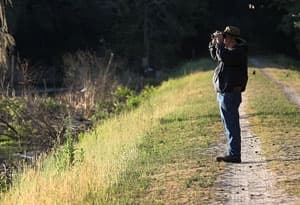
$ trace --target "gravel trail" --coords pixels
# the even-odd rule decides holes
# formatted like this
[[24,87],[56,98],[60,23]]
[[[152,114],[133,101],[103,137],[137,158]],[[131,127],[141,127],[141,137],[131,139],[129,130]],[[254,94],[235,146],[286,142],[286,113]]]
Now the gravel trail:
[[215,204],[242,205],[246,205],[250,204],[257,205],[265,205],[300,204],[300,199],[289,196],[275,186],[277,176],[272,171],[267,168],[267,162],[262,153],[261,144],[259,138],[252,133],[247,114],[244,111],[244,104],[243,102],[240,110],[241,116],[240,120],[242,133],[242,164],[227,164],[224,173],[217,181],[216,191],[217,201]]
[[[223,175],[220,176],[217,180],[215,191],[217,200],[211,204],[245,205],[271,205],[300,204],[300,198],[289,196],[282,190],[275,186],[276,181],[279,177],[266,166],[268,162],[262,154],[262,149],[260,140],[251,130],[251,126],[248,120],[248,116],[245,112],[245,103],[248,103],[244,96],[240,109],[240,118],[242,141],[242,164],[227,164]],[[274,79],[265,69],[259,69],[266,77],[278,84],[291,102],[300,106],[300,93],[298,93],[292,88]],[[251,57],[250,63],[258,68],[264,68],[258,59],[252,58]],[[216,151],[220,153],[220,149]]]

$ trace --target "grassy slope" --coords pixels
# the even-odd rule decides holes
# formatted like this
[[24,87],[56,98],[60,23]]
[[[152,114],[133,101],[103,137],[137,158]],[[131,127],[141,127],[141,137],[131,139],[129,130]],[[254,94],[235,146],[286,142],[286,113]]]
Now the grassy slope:
[[[81,164],[63,171],[57,171],[53,157],[50,157],[36,169],[29,169],[20,178],[20,183],[16,183],[10,192],[1,197],[2,204],[81,204],[114,204],[138,201],[151,203],[169,200],[199,200],[199,195],[209,197],[208,192],[218,172],[219,167],[211,161],[211,156],[206,150],[215,144],[217,135],[215,126],[220,126],[214,94],[211,87],[211,72],[199,72],[199,73],[180,78],[167,81],[160,86],[153,97],[137,109],[131,112],[123,114],[100,125],[94,130],[84,135],[77,147],[84,150],[84,159]],[[212,67],[205,62],[198,62],[193,64],[187,64],[185,69]],[[184,196],[187,191],[191,189],[192,198],[187,197],[183,199],[167,194],[174,193]],[[175,185],[169,184],[168,181],[174,181]]]
[[[261,74],[259,71],[257,74],[250,76],[247,93],[248,99],[248,112],[250,115],[250,121],[252,125],[253,132],[259,136],[262,140],[263,147],[266,153],[267,159],[271,160],[271,167],[279,175],[279,184],[286,188],[289,192],[300,196],[300,163],[299,158],[300,154],[299,150],[300,146],[300,108],[290,103],[286,98],[279,87]],[[277,75],[284,76],[286,72],[297,72],[295,76],[299,76],[299,71],[292,71],[281,69],[276,71]],[[300,79],[296,79],[296,83],[299,83]]]
[[136,160],[130,162],[127,168],[118,182],[112,186],[109,192],[109,204],[209,204],[209,200],[214,197],[210,189],[214,182],[223,165],[214,162],[214,153],[209,152],[209,148],[215,146],[220,130],[219,115],[215,100],[215,95],[210,86],[211,73],[205,72],[189,77],[191,89],[187,97],[187,102],[173,112],[160,119],[160,124],[149,132],[147,134],[138,148],[138,156]]

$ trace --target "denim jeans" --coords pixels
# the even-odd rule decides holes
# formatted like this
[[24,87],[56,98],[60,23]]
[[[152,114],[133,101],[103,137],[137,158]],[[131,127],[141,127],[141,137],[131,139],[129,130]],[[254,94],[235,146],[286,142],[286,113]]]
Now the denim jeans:
[[239,92],[229,92],[227,93],[219,93],[217,94],[217,98],[219,103],[219,107],[222,121],[224,126],[228,145],[228,155],[233,156],[240,157],[241,155],[241,133],[239,119],[239,107],[242,100],[241,93]]

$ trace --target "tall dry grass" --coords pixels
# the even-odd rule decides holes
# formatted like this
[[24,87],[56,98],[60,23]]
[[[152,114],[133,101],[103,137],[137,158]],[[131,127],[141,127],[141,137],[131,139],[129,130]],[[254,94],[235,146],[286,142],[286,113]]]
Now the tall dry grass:
[[96,53],[88,51],[79,51],[73,54],[67,54],[63,57],[65,73],[64,84],[71,92],[69,92],[59,96],[60,100],[64,101],[73,107],[82,110],[86,116],[90,116],[92,112],[95,107],[96,102],[101,102],[106,99],[111,97],[111,93],[115,90],[118,84],[115,73],[116,66],[120,66],[118,61],[114,59],[114,54],[108,51],[104,57],[100,57],[96,55]]

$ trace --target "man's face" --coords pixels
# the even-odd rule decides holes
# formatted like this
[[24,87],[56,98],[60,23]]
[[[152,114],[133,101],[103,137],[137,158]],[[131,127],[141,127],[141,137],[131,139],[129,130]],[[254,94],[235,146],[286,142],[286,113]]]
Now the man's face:
[[226,47],[230,47],[232,44],[234,40],[234,38],[232,36],[228,35],[224,35],[224,41],[223,42]]

